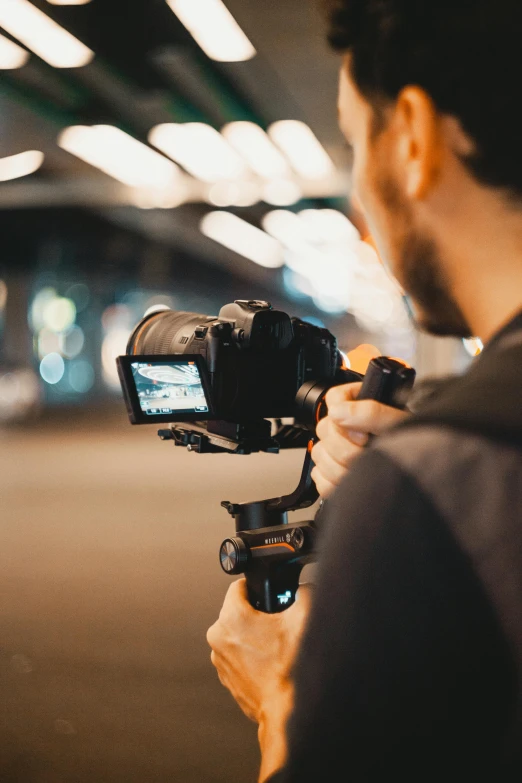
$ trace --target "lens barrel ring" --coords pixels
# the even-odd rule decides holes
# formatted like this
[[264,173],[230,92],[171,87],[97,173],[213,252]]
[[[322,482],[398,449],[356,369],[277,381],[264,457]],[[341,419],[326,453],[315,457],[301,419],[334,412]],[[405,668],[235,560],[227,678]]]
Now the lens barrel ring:
[[203,314],[181,311],[163,311],[152,314],[141,322],[129,341],[127,353],[135,354],[152,354],[165,355],[175,353],[184,353],[186,346],[190,344],[190,340],[185,344],[181,343],[178,337],[187,336],[193,337],[196,326],[207,321],[209,317]]
[[298,391],[296,398],[296,419],[299,423],[304,425],[309,429],[314,431],[319,420],[326,415],[326,408],[324,401],[327,391],[332,387],[332,382],[312,380],[302,385]]

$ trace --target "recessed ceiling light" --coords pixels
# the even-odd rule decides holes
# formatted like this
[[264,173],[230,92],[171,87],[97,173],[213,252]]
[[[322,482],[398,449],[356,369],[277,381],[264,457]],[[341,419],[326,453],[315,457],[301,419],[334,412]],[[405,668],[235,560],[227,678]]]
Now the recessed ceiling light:
[[219,132],[208,124],[197,123],[166,123],[155,126],[150,132],[148,138],[150,143],[181,165],[191,174],[195,177],[206,182],[213,182],[237,179],[246,173],[246,167],[243,160],[227,142]]
[[221,0],[167,0],[167,3],[206,54],[213,60],[225,62],[233,62],[249,60],[257,53],[253,46],[232,15]]
[[36,150],[30,150],[0,159],[0,181],[6,181],[19,178],[33,173],[40,168],[44,160],[44,154]]
[[0,35],[0,69],[16,69],[25,65],[29,58],[29,52],[4,36]]
[[180,174],[180,170],[174,163],[118,128],[110,125],[98,125],[96,126],[72,126],[63,130],[58,139],[58,145],[72,154],[121,182],[132,187],[156,188],[160,187],[169,188],[175,183]]
[[66,30],[27,0],[1,0],[0,5],[0,26],[52,66],[59,68],[71,68],[83,66],[90,62],[94,56],[94,52],[87,47]]
[[335,169],[333,162],[309,126],[302,122],[294,120],[284,120],[273,123],[268,130],[269,136],[285,154],[295,171],[303,178],[313,180],[326,178],[332,175]]
[[203,234],[231,250],[263,267],[272,268],[281,267],[284,263],[282,247],[279,242],[261,230],[231,213],[224,211],[215,211],[207,214],[202,220],[200,226]]

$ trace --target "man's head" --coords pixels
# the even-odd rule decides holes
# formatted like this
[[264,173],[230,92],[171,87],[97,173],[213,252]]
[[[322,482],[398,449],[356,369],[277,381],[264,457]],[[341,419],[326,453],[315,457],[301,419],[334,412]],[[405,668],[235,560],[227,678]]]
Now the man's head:
[[491,194],[509,210],[522,206],[522,113],[519,108],[519,80],[522,73],[522,49],[519,38],[522,27],[522,2],[516,0],[328,0],[331,45],[343,55],[339,96],[340,125],[354,153],[353,186],[382,257],[414,303],[419,324],[432,333],[470,336],[469,326],[454,295],[452,282],[456,256],[447,250],[455,228],[453,217],[463,204],[482,203],[481,194]]

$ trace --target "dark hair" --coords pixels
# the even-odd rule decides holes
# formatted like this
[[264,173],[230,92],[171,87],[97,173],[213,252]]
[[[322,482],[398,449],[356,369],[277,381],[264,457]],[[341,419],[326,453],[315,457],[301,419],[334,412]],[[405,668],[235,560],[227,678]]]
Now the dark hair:
[[336,51],[350,54],[351,75],[362,95],[376,107],[384,101],[394,100],[406,85],[416,85],[427,91],[440,111],[455,116],[475,143],[476,152],[464,161],[479,181],[487,185],[504,188],[520,200],[522,193],[522,0],[325,0],[329,20],[329,41]]

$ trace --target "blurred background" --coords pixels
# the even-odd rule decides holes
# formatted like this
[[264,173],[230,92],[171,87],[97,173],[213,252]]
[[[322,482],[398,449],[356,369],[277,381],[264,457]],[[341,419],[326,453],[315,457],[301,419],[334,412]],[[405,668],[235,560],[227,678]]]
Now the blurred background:
[[399,291],[382,267],[361,216],[350,197],[350,160],[337,126],[336,101],[338,58],[328,51],[316,0],[0,0],[0,223],[3,251],[0,263],[0,693],[0,779],[4,781],[203,781],[255,783],[258,759],[255,731],[219,684],[210,664],[204,633],[216,617],[229,581],[217,564],[219,543],[233,531],[220,500],[251,500],[291,491],[298,479],[302,453],[244,457],[187,455],[160,443],[153,428],[129,426],[114,365],[134,324],[151,308],[160,306],[211,314],[235,299],[265,299],[281,310],[332,330],[346,353],[365,343],[410,362],[425,379],[463,371],[480,345],[417,335],[410,322]]

